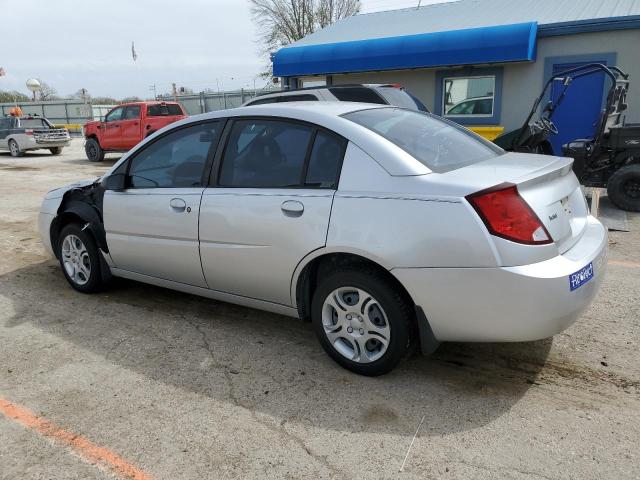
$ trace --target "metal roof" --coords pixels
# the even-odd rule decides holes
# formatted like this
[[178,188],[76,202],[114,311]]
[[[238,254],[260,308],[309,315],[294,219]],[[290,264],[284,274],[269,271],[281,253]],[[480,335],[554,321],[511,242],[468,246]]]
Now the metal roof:
[[[625,17],[640,17],[640,0],[458,0],[445,3],[427,5],[420,7],[356,15],[337,22],[290,45],[301,46],[353,41],[368,39],[410,35],[431,32],[440,32],[490,26],[506,25],[527,22],[537,22],[539,27],[539,36],[544,36],[545,26],[560,25],[564,26],[588,23],[592,20],[599,20],[598,25],[626,21]],[[556,34],[549,28],[549,35]]]

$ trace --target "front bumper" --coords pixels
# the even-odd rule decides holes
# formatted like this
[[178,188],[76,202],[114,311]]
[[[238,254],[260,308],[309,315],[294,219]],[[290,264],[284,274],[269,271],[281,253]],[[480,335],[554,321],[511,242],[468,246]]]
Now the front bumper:
[[51,243],[51,237],[50,233],[51,229],[51,224],[56,216],[50,213],[40,212],[38,216],[38,228],[41,238],[44,247],[47,253],[53,257],[55,257]]
[[[411,268],[395,269],[391,271],[406,288],[416,304],[423,309],[437,341],[462,341],[495,342],[530,341],[549,337],[569,327],[589,305],[595,296],[603,280],[607,263],[607,230],[594,218],[589,216],[586,229],[581,239],[568,251],[551,259],[533,264],[514,267],[479,268]],[[569,276],[593,261],[594,275],[589,281],[571,292]]]

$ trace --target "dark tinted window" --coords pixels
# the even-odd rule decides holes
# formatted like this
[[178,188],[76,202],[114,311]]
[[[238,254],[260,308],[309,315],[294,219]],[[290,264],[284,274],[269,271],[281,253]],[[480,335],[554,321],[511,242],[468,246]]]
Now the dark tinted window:
[[140,119],[140,115],[141,107],[138,105],[135,106],[130,106],[126,107],[126,112],[125,110],[124,118],[125,120],[134,119]]
[[362,87],[336,87],[328,89],[338,100],[343,101],[380,104],[388,104],[380,95],[370,88]]
[[307,171],[306,182],[307,186],[315,186],[323,188],[336,188],[341,164],[344,151],[344,143],[342,139],[324,132],[319,131],[316,136],[312,150]]
[[179,104],[168,104],[164,105],[160,104],[155,104],[147,106],[147,116],[166,116],[183,115],[183,112]]
[[493,103],[492,99],[482,99],[476,101],[473,113],[475,114],[490,115],[492,114],[492,103]]
[[108,113],[105,119],[106,122],[117,121],[121,120],[124,111],[124,107],[119,107],[115,109]]
[[10,129],[11,127],[11,118],[0,118],[0,130]]
[[264,104],[279,103],[291,102],[300,101],[319,101],[315,95],[307,94],[301,94],[299,95],[284,95],[280,96],[261,99],[256,100],[247,105],[251,106]]
[[369,129],[385,138],[404,150],[433,171],[438,173],[442,173],[498,156],[505,152],[494,144],[474,135],[464,128],[452,122],[433,115],[402,109],[390,108],[374,108],[352,112],[344,115],[344,117]]
[[133,157],[129,171],[131,188],[154,188],[165,187],[184,188],[201,186],[201,178],[210,148],[216,144],[219,133],[219,122],[196,125],[176,130],[158,139]]
[[234,123],[225,151],[220,172],[219,184],[223,186],[254,187],[278,187],[297,186],[301,184],[304,164],[312,131],[310,127],[298,124],[275,120],[239,120]]

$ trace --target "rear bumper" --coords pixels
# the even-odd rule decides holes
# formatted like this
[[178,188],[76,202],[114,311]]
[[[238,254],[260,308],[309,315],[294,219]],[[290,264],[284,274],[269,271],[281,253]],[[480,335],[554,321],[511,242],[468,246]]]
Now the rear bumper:
[[[595,296],[603,280],[606,269],[607,231],[595,218],[589,216],[586,229],[580,241],[563,254],[539,263],[514,267],[478,268],[419,268],[395,269],[391,271],[407,289],[416,304],[423,309],[437,341],[468,341],[491,342],[530,341],[551,336],[569,327],[589,305]],[[593,278],[571,292],[569,276],[591,263],[594,267]]]

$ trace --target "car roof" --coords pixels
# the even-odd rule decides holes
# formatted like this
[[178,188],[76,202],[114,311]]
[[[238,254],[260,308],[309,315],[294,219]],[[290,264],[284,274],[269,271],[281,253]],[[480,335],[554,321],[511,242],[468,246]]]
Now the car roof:
[[[207,120],[213,120],[219,118],[246,117],[268,117],[281,118],[308,122],[330,130],[346,138],[375,160],[391,175],[397,176],[420,175],[431,173],[428,168],[399,147],[376,133],[342,116],[352,112],[370,109],[401,108],[386,105],[361,103],[357,102],[332,102],[314,101],[312,102],[274,103],[252,106],[247,106],[204,113],[187,117],[165,127],[149,138],[152,138],[167,130]],[[128,157],[147,142],[143,141],[122,158]]]

